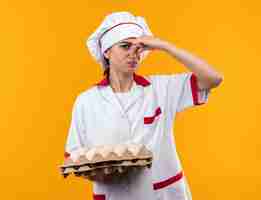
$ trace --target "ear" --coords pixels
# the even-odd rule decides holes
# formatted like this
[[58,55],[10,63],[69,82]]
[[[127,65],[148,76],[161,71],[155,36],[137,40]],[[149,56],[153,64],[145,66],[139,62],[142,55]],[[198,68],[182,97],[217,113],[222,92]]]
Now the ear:
[[110,55],[110,50],[109,49],[104,52],[104,57],[108,59],[109,59]]

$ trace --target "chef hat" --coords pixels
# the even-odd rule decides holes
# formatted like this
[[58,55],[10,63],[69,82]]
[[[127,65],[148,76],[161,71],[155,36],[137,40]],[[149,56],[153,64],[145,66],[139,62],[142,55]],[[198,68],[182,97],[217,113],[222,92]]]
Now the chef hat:
[[[124,12],[115,12],[107,15],[101,24],[90,36],[87,40],[86,44],[91,54],[95,59],[98,62],[102,65],[103,69],[106,69],[108,66],[106,62],[103,55],[105,51],[116,43],[127,38],[132,37],[138,37],[147,35],[152,35],[152,34],[144,18],[142,17],[132,15],[130,12],[122,11]],[[142,51],[141,57],[141,61],[148,55],[149,51]]]

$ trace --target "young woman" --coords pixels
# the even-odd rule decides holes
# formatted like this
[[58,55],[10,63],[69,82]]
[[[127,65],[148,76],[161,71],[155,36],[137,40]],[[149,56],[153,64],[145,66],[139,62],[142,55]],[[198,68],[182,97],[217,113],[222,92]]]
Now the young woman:
[[[86,147],[90,148],[100,145],[115,145],[125,143],[141,143],[153,152],[153,163],[151,168],[132,173],[117,182],[94,182],[94,200],[141,200],[145,199],[156,200],[185,200],[190,199],[188,186],[176,150],[175,141],[173,137],[173,121],[177,112],[184,110],[185,108],[206,103],[211,88],[217,87],[222,81],[223,77],[204,61],[166,41],[152,36],[148,26],[142,17],[136,17],[128,12],[118,12],[108,15],[94,33],[86,41],[91,54],[102,66],[106,76],[94,86],[78,95],[73,107],[71,124],[66,145],[66,151],[65,156],[67,157],[79,148]],[[168,53],[187,67],[191,72],[177,74],[142,76],[135,73],[140,63],[151,50],[159,50]]]

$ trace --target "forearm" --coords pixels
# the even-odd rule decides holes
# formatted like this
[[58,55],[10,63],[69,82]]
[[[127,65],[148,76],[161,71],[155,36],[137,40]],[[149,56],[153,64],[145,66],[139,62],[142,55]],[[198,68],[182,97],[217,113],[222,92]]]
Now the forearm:
[[217,87],[222,81],[223,80],[223,76],[216,71],[207,63],[203,60],[182,49],[176,47],[172,44],[166,42],[162,45],[161,49],[169,54],[175,58],[183,64],[191,71],[196,75],[198,79],[199,89],[204,89]]

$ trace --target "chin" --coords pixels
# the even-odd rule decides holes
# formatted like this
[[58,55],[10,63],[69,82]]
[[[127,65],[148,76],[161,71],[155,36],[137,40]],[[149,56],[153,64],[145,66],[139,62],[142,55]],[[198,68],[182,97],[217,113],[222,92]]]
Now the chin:
[[136,67],[134,68],[128,68],[128,72],[135,72],[137,68]]
[[124,71],[122,72],[125,74],[133,74],[136,70],[136,68],[129,68]]

